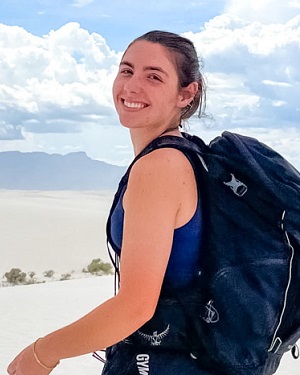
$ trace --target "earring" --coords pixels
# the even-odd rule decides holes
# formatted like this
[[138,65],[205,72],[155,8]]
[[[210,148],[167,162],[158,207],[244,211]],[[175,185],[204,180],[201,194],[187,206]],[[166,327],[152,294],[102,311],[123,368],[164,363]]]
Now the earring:
[[187,105],[188,109],[191,109],[194,103],[194,99]]
[[194,103],[194,98],[187,106],[182,109],[181,117],[182,116],[184,116],[192,107]]

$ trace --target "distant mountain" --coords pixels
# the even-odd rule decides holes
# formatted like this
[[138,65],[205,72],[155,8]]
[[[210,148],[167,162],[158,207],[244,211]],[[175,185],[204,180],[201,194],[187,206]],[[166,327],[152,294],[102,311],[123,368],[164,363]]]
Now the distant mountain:
[[83,152],[76,152],[65,155],[53,154],[49,154],[41,152],[23,153],[16,151],[10,151],[8,152],[0,152],[0,189],[33,190],[109,190],[116,189],[119,180],[125,171],[124,167],[111,165],[101,161],[97,161],[90,158]]

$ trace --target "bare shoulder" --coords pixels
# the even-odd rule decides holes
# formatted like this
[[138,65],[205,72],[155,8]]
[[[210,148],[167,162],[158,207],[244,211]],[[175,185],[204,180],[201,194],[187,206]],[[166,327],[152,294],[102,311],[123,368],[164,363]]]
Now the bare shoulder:
[[166,148],[162,149],[158,149],[146,155],[137,161],[132,168],[129,178],[127,190],[124,197],[124,204],[129,203],[138,206],[144,205],[145,200],[157,207],[158,205],[165,206],[168,202],[182,212],[185,210],[189,211],[185,215],[182,221],[194,210],[195,204],[197,197],[195,177],[192,166],[184,154],[179,150],[172,148]]
[[163,148],[155,150],[138,160],[133,167],[131,172],[133,179],[138,176],[142,176],[146,177],[147,175],[151,174],[152,178],[164,176],[163,177],[164,182],[168,178],[177,180],[184,177],[192,172],[192,167],[190,163],[184,154],[180,151],[174,148]]
[[[173,228],[177,228],[188,222],[194,213],[197,205],[197,186],[193,169],[189,161],[181,151],[171,148],[165,148],[156,150],[138,160],[134,165],[130,174],[126,193],[125,193],[123,202],[125,211],[130,212],[152,212],[151,216],[156,216],[156,222],[160,222],[159,220],[174,222]],[[155,215],[152,214],[155,210]]]

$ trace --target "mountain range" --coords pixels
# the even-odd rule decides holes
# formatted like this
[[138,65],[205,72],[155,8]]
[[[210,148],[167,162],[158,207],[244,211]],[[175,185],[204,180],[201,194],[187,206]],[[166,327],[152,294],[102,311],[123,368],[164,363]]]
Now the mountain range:
[[50,154],[39,152],[24,153],[17,151],[9,151],[5,152],[0,152],[0,189],[31,190],[115,190],[121,177],[125,171],[125,167],[111,165],[101,161],[94,160],[87,156],[85,152],[76,152],[65,155],[55,154]]

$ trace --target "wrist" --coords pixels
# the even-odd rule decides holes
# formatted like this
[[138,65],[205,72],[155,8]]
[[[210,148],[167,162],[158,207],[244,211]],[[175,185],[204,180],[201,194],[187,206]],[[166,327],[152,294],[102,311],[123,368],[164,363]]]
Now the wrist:
[[52,370],[61,362],[57,359],[54,359],[50,356],[46,354],[46,350],[43,349],[43,347],[42,338],[39,338],[34,342],[33,347],[33,354],[36,361],[40,366],[47,370]]

